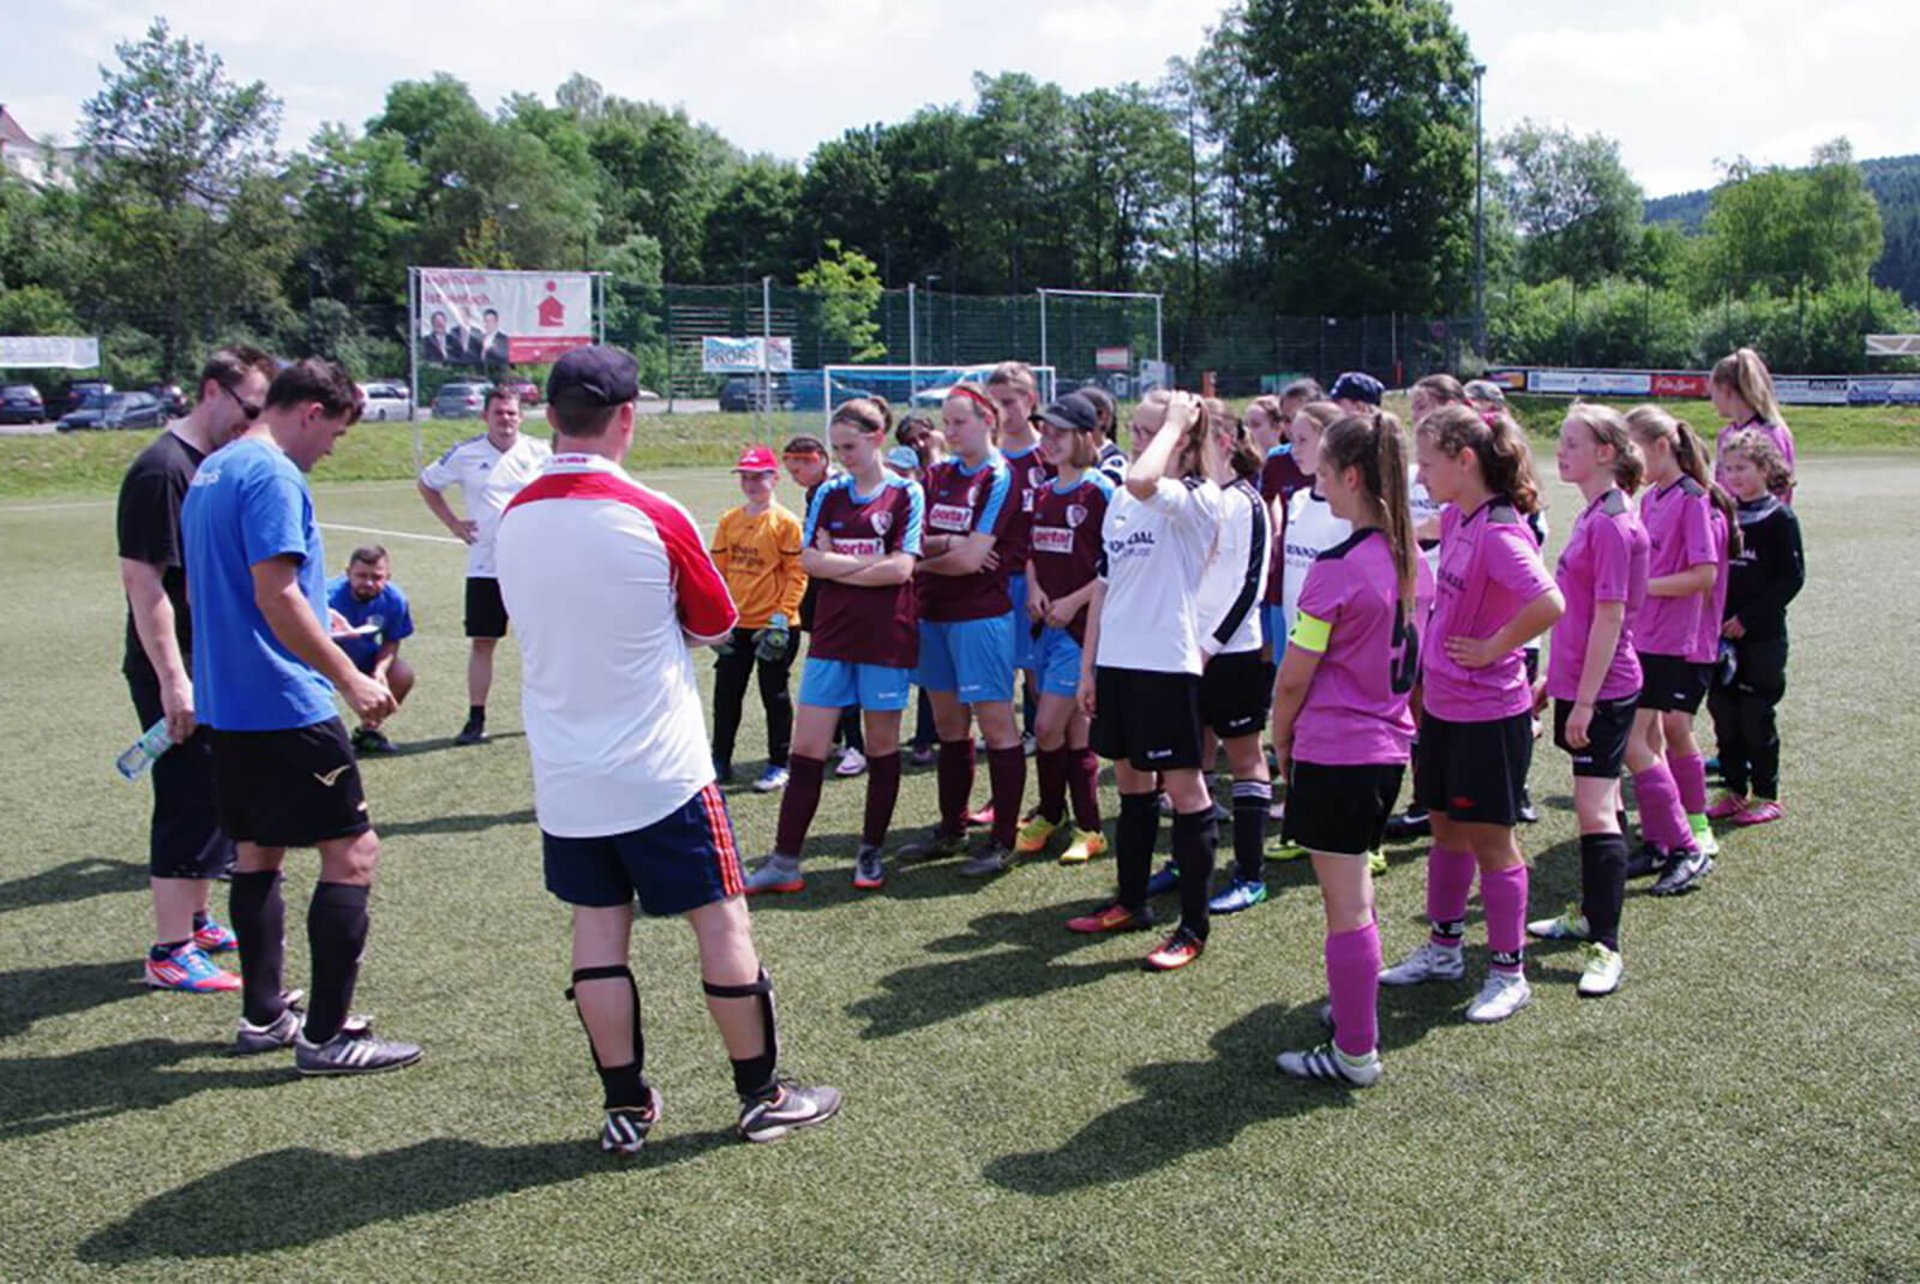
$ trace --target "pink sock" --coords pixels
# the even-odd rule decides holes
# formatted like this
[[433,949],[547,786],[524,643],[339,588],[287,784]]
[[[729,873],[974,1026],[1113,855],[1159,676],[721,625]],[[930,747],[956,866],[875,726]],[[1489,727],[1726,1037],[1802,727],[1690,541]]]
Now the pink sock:
[[1524,862],[1502,870],[1481,874],[1481,890],[1492,968],[1517,973],[1523,969],[1524,930],[1529,890],[1529,871]]
[[[1430,921],[1436,928],[1430,938],[1435,945],[1459,946],[1464,930],[1464,923],[1477,865],[1475,858],[1469,851],[1445,848],[1436,844],[1429,851],[1427,872],[1427,913]],[[1443,925],[1458,926],[1457,934],[1444,934],[1436,929]]]
[[1673,775],[1662,760],[1643,771],[1632,773],[1643,836],[1664,850],[1671,850],[1690,841],[1691,831],[1686,821]]
[[1707,781],[1704,758],[1698,753],[1682,756],[1668,755],[1666,762],[1676,785],[1683,811],[1688,815],[1703,815],[1708,805]]
[[1377,1043],[1377,1008],[1378,976],[1382,963],[1377,924],[1371,923],[1362,929],[1329,935],[1325,942],[1325,961],[1335,1029],[1334,1043],[1349,1056],[1361,1057],[1374,1051]]

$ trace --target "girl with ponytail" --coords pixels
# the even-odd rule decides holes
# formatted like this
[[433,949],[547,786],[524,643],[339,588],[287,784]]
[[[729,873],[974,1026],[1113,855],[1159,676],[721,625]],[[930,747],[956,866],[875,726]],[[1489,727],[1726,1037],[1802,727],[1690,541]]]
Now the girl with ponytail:
[[[1727,421],[1716,441],[1716,454],[1724,460],[1728,440],[1739,431],[1758,431],[1776,447],[1790,476],[1795,458],[1794,438],[1778,403],[1770,371],[1755,350],[1744,346],[1717,362],[1711,372],[1709,390],[1715,411]],[[1783,503],[1792,504],[1793,488],[1789,481],[1776,493]],[[1724,463],[1715,469],[1714,480],[1725,488]]]

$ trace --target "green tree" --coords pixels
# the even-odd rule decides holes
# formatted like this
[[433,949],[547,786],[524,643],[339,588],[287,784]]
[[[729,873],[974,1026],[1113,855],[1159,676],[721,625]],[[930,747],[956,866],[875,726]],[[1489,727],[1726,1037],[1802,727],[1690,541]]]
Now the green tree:
[[793,262],[795,225],[800,191],[800,175],[792,165],[765,157],[756,157],[736,169],[705,218],[703,260],[709,277],[715,280],[753,280],[765,275],[788,276]]
[[875,263],[857,250],[844,249],[837,240],[828,240],[827,255],[799,275],[798,285],[818,296],[820,330],[824,340],[844,344],[851,362],[877,361],[887,354],[886,346],[876,340],[880,329],[873,316],[884,292]]
[[1520,268],[1526,280],[1537,283],[1567,276],[1585,285],[1627,268],[1640,244],[1644,194],[1621,162],[1617,142],[1597,133],[1583,137],[1525,119],[1495,142],[1493,181],[1521,239]]
[[295,275],[305,277],[308,292],[347,301],[395,301],[404,297],[407,253],[418,227],[412,215],[425,178],[422,169],[407,158],[404,138],[391,131],[356,137],[342,125],[328,124],[315,133],[306,156],[296,160],[289,173],[299,195],[302,247]]
[[1882,251],[1883,239],[1879,208],[1844,139],[1815,149],[1813,168],[1796,172],[1777,167],[1757,169],[1741,159],[1728,168],[1728,180],[1713,191],[1703,226],[1703,245],[1694,276],[1695,291],[1703,303],[1722,296],[1740,300],[1752,294],[1803,295],[1864,281]]
[[82,332],[81,324],[66,299],[57,293],[42,286],[31,285],[0,292],[0,334],[19,336],[74,335]]

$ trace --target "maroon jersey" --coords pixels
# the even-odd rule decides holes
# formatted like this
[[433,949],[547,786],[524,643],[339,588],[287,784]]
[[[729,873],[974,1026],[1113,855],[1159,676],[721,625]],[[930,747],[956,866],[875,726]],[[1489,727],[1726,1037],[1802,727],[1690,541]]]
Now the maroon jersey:
[[[1037,491],[1032,522],[1030,561],[1038,587],[1050,599],[1076,592],[1098,577],[1103,551],[1102,524],[1114,485],[1099,469],[1091,469],[1075,484],[1063,490],[1061,481],[1049,482]],[[1067,627],[1075,642],[1083,644],[1088,610],[1084,606]],[[1025,627],[1026,621],[1016,621],[1017,627]]]
[[1262,499],[1268,501],[1270,510],[1275,506],[1273,502],[1278,499],[1265,605],[1280,605],[1283,601],[1284,540],[1289,502],[1294,492],[1309,485],[1312,479],[1303,472],[1294,460],[1290,449],[1276,447],[1268,452],[1259,477],[1259,491]]
[[[820,590],[812,626],[810,657],[897,668],[914,668],[919,663],[915,581],[910,577],[894,587],[864,587],[815,578]],[[812,548],[819,529],[829,531],[835,552],[873,560],[901,551],[921,556],[924,498],[918,483],[889,474],[875,495],[859,496],[850,474],[825,483],[814,496],[804,528],[804,546]]]
[[1022,574],[1030,549],[1030,534],[1035,506],[1039,492],[1052,478],[1037,445],[1020,455],[1002,453],[1012,474],[1011,495],[1015,510],[995,549],[1011,566],[1010,574]]
[[1013,609],[1006,582],[1015,569],[1005,546],[1007,528],[1018,505],[1012,490],[1013,471],[996,451],[970,473],[957,457],[940,462],[929,471],[926,483],[926,533],[947,535],[994,534],[999,566],[964,576],[925,574],[917,575],[920,618],[935,622],[954,622],[1003,616]]

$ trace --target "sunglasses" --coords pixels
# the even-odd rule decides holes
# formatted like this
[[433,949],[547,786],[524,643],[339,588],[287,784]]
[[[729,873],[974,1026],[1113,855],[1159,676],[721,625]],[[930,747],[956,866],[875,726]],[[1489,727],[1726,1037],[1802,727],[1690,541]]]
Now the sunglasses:
[[232,388],[222,384],[222,388],[235,402],[239,407],[245,419],[250,422],[257,420],[264,411],[264,405],[245,401]]

